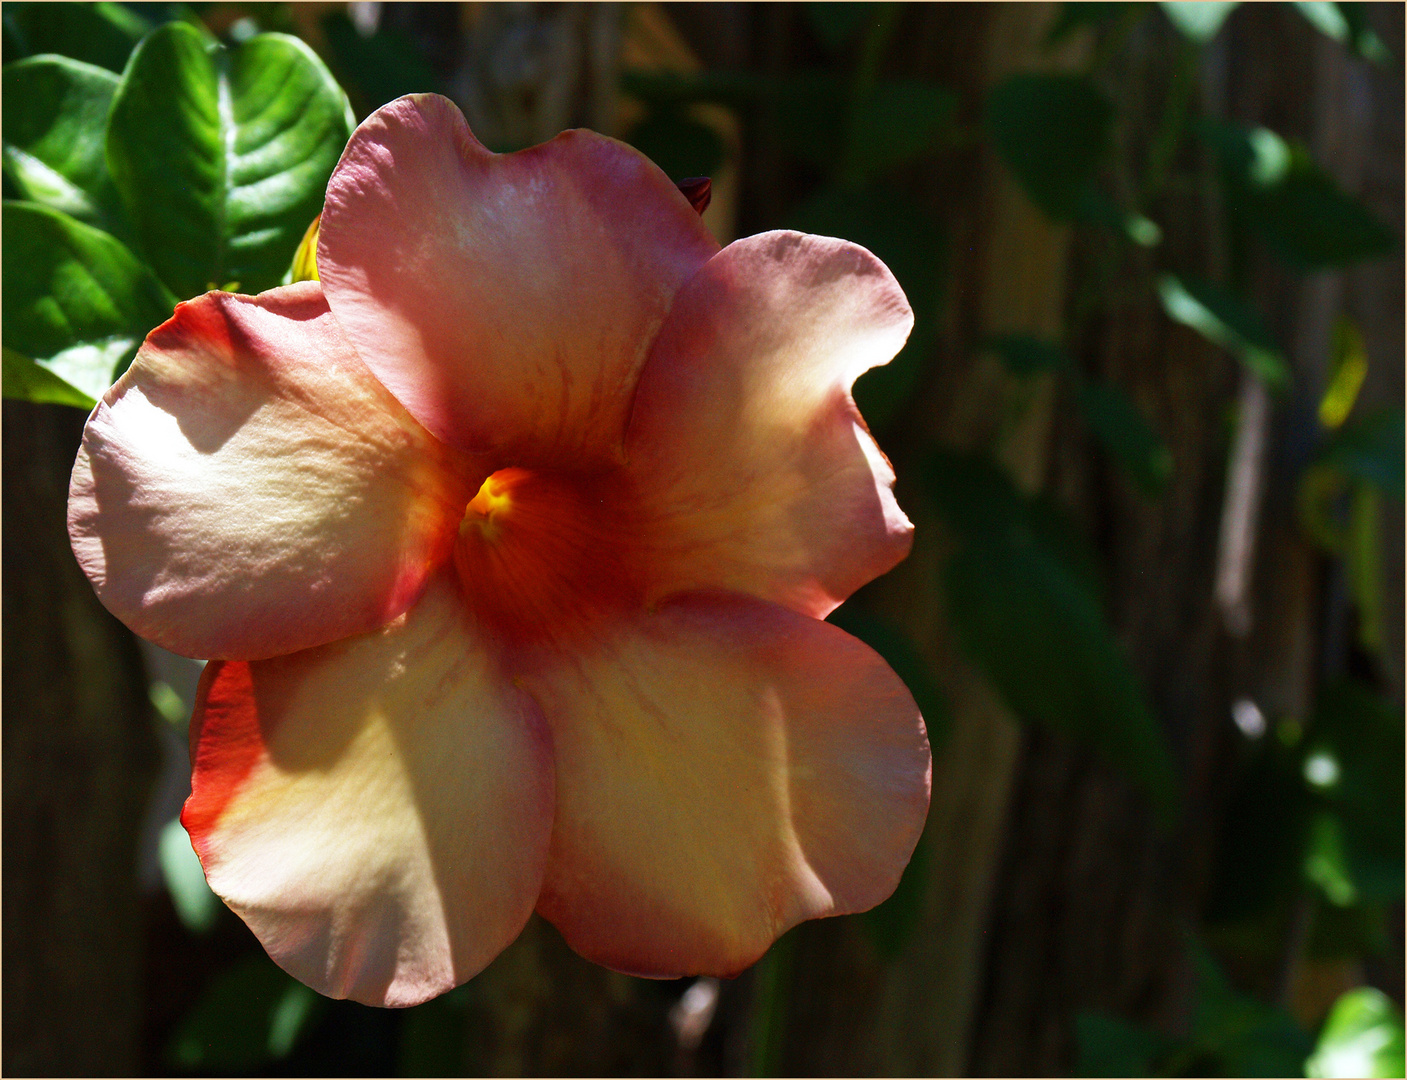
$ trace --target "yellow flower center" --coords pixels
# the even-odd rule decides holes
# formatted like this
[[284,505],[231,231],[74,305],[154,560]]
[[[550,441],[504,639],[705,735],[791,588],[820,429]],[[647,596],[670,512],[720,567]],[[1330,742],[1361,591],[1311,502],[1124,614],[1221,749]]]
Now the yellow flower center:
[[511,647],[557,641],[586,630],[601,617],[640,603],[642,571],[639,554],[640,529],[633,526],[628,497],[606,477],[587,477],[509,467],[489,475],[464,511],[454,549],[454,561],[468,605],[490,636]]
[[503,470],[486,478],[474,498],[468,503],[464,517],[459,527],[460,535],[464,535],[466,529],[477,528],[485,539],[491,542],[496,541],[502,533],[501,518],[507,514],[512,506],[510,489],[513,478],[512,474],[521,470]]

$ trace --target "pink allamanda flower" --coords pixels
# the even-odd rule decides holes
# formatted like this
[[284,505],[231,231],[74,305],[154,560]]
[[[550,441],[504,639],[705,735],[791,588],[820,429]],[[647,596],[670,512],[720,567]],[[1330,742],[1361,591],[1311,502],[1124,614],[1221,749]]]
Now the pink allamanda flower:
[[488,153],[447,99],[422,94],[382,107],[355,131],[329,183],[316,259],[320,277],[249,297],[214,292],[180,305],[91,414],[72,476],[68,521],[74,552],[105,605],[139,634],[174,652],[208,659],[191,721],[192,791],[182,816],[211,885],[288,972],[327,995],[392,1006],[417,1004],[476,975],[540,912],[582,956],[625,973],[661,977],[738,974],[798,921],[870,908],[892,892],[925,822],[931,759],[920,713],[901,681],[870,648],[822,620],[840,601],[907,555],[913,529],[892,496],[893,475],[849,396],[854,378],[899,351],[913,319],[895,278],[869,251],[840,240],[773,231],[719,248],[676,185],[636,150],[582,130],[515,154]]

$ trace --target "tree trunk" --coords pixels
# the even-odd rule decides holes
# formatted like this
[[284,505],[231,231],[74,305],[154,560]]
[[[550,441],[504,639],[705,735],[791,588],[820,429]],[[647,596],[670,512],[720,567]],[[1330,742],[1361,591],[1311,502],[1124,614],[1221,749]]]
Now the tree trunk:
[[72,408],[5,401],[4,406],[4,952],[4,1071],[13,1075],[134,1075],[140,1072],[143,926],[138,894],[137,837],[156,760],[152,721],[136,641],[100,605],[70,551],[65,524],[68,481],[84,419]]

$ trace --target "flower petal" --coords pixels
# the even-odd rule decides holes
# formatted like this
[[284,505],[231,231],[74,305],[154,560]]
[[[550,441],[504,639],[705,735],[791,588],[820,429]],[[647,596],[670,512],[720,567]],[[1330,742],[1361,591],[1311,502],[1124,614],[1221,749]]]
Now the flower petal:
[[195,714],[193,789],[182,816],[214,890],[246,921],[273,958],[290,973],[326,995],[378,1005],[414,1005],[469,979],[515,938],[532,912],[542,875],[552,815],[553,783],[550,736],[533,701],[504,678],[472,635],[455,585],[440,577],[405,618],[378,632],[275,660],[210,664],[203,679]]
[[775,231],[738,241],[722,251],[680,291],[643,372],[627,441],[628,464],[651,535],[658,543],[656,595],[676,589],[719,587],[743,591],[821,618],[859,587],[904,559],[911,545],[912,527],[892,496],[893,472],[856,411],[849,390],[857,375],[887,361],[901,348],[914,321],[908,303],[890,272],[872,254],[847,241]]
[[130,369],[106,395],[89,419],[71,481],[68,525],[75,554],[104,604],[133,630],[167,649],[190,656],[248,659],[284,654],[373,629],[407,610],[433,569],[448,559],[458,522],[481,476],[421,428],[375,380],[343,339],[314,281],[248,297],[215,292],[179,306],[173,318],[150,334]]
[[557,812],[540,910],[586,958],[628,973],[662,977],[690,974],[733,975],[755,961],[779,934],[803,919],[868,909],[891,893],[918,839],[928,806],[930,757],[922,720],[906,687],[871,649],[831,625],[735,593],[680,596],[620,629],[590,655],[573,657],[524,678],[552,727],[557,769]]
[[443,440],[472,451],[494,451],[504,465],[617,461],[631,398],[647,349],[679,287],[719,249],[686,199],[659,169],[632,148],[589,131],[569,131],[542,145],[511,154],[493,155],[474,138],[458,109],[444,97],[414,94],[382,107],[356,130],[329,184],[318,252],[319,273],[333,310],[367,364],[416,418]]

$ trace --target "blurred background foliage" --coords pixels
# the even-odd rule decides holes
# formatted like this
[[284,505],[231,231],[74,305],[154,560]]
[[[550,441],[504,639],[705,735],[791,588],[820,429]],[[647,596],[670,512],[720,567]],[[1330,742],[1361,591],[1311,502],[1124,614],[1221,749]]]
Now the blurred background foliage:
[[[1403,1076],[1403,9],[1395,4],[977,4],[4,4],[3,20],[5,1071],[29,1074],[858,1074]],[[67,479],[84,416],[177,301],[216,287],[253,293],[284,281],[355,121],[403,93],[447,93],[492,150],[512,150],[585,125],[634,143],[673,178],[712,177],[706,222],[722,242],[773,227],[836,235],[867,245],[894,270],[917,312],[915,333],[893,363],[860,378],[855,398],[898,472],[900,499],[920,528],[913,558],[831,617],[886,656],[922,705],[935,750],[933,811],[896,895],[869,914],[799,926],[737,981],[644,982],[586,965],[539,919],[479,978],[436,1001],[398,1013],[325,1000],[281,973],[207,887],[176,815],[189,783],[184,729],[199,665],[137,643],[99,608],[69,555],[62,522]]]

